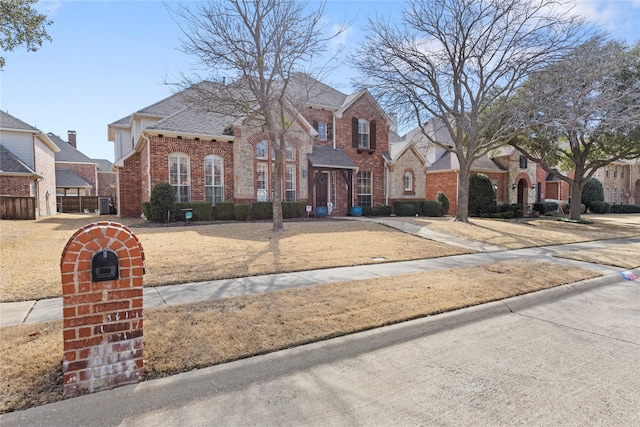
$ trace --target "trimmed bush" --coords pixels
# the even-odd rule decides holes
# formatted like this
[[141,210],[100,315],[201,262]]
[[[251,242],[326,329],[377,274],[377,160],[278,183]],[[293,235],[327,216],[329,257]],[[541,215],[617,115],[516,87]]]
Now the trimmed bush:
[[150,220],[151,216],[151,206],[150,202],[142,202],[142,204],[141,204],[144,217],[148,220]]
[[441,204],[437,201],[430,201],[428,200],[423,203],[422,208],[422,215],[429,217],[439,217],[443,215],[443,209]]
[[[568,215],[570,212],[571,204],[567,203],[562,206],[562,209],[563,213]],[[586,211],[586,206],[583,204],[581,204],[581,213],[585,213]]]
[[152,191],[150,201],[150,220],[156,222],[169,222],[175,215],[175,194],[173,189],[170,184],[165,182],[156,184]]
[[379,217],[390,216],[392,212],[392,207],[385,205],[381,206],[376,206],[372,207],[368,206],[363,206],[363,216],[368,216]]
[[265,220],[273,218],[273,207],[272,202],[255,202],[251,204],[252,212],[252,218],[255,220]]
[[437,194],[436,200],[441,204],[442,208],[442,215],[447,215],[450,207],[450,203],[449,200],[444,192],[440,191]]
[[236,220],[239,221],[247,221],[249,216],[250,206],[251,205],[245,204],[235,204],[234,207],[234,215]]
[[589,207],[590,212],[597,214],[603,214],[605,211],[605,203],[602,201],[592,201],[589,206]]
[[611,208],[611,213],[640,213],[640,206],[636,205],[627,205],[622,204],[618,205],[612,205]]
[[604,202],[604,192],[602,184],[599,180],[595,178],[591,178],[585,185],[582,190],[581,202],[590,207],[592,201],[599,201]]
[[406,203],[401,205],[400,206],[398,210],[397,213],[398,216],[415,216],[416,214],[416,210],[413,204]]
[[302,218],[306,216],[306,203],[302,202],[282,202],[283,217],[284,219],[297,218]]
[[603,213],[611,213],[611,204],[607,202],[604,203],[605,207],[605,212]]
[[398,200],[393,202],[393,211],[399,216],[404,216],[399,213],[402,207],[402,206],[407,204],[412,205],[414,209],[414,214],[412,215],[415,215],[415,213],[419,213],[421,211],[422,205],[425,200]]
[[234,220],[235,218],[235,208],[233,203],[227,202],[223,202],[221,203],[217,203],[215,207],[215,212],[217,220],[225,221]]
[[186,210],[182,209],[192,209],[192,221],[207,221],[211,220],[212,216],[212,205],[208,202],[182,202],[180,203],[176,203],[175,207],[176,213],[174,217],[177,221],[182,221],[186,220]]
[[489,178],[483,174],[478,174],[471,177],[469,184],[469,215],[474,216],[478,216],[484,213],[486,213],[489,206],[495,206],[495,195],[493,187]]
[[545,214],[550,213],[557,212],[559,207],[559,204],[556,202],[544,202],[543,204],[544,208],[544,212]]

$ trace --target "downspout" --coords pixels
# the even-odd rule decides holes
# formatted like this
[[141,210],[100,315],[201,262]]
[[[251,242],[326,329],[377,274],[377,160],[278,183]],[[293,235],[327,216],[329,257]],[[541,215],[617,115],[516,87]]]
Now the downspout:
[[332,112],[332,136],[333,148],[335,151],[336,147],[336,125],[335,112]]
[[150,161],[151,163],[150,154],[150,139],[143,133],[142,132],[141,136],[147,143],[146,147],[147,149],[147,167],[146,174],[148,182],[147,184],[148,188],[148,193],[149,199],[150,201],[151,191],[151,186],[150,165]]
[[387,162],[385,162],[385,206],[389,206],[389,170]]

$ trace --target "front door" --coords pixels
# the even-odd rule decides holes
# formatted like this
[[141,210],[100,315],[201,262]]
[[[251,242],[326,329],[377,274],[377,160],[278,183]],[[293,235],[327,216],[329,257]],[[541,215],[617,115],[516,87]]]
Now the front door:
[[328,202],[328,177],[326,173],[320,173],[316,182],[315,189],[316,207],[326,207]]
[[517,191],[517,203],[520,204],[524,205],[525,203],[525,199],[527,195],[526,192],[526,182],[523,178],[518,182]]

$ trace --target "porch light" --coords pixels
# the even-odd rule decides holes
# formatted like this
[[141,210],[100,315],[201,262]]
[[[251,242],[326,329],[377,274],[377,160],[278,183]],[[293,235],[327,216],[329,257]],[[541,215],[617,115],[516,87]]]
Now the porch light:
[[517,186],[516,185],[514,182],[512,185],[512,190],[515,190]]

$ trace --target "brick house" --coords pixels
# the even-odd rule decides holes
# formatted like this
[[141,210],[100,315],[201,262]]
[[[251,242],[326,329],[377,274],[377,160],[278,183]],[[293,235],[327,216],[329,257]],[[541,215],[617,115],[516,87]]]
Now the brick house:
[[0,195],[24,197],[35,197],[36,216],[56,214],[55,192],[56,190],[55,163],[54,155],[60,150],[48,136],[38,129],[7,113],[0,110]]
[[613,204],[640,204],[640,159],[635,159],[631,160],[618,160],[600,169],[594,174],[594,178],[598,179],[603,185],[604,197],[604,201]]
[[[272,200],[274,153],[267,136],[260,124],[247,117],[240,119],[216,113],[204,113],[188,106],[186,100],[188,93],[184,91],[173,95],[108,125],[109,140],[114,142],[115,166],[117,173],[118,211],[121,216],[140,216],[141,202],[149,200],[152,188],[159,182],[169,182],[174,188],[178,201],[195,201],[248,203],[252,201]],[[286,158],[283,167],[283,198],[287,201],[302,201],[313,207],[331,207],[334,214],[347,215],[351,206],[375,206],[389,204],[387,192],[390,120],[367,90],[347,95],[317,81],[302,76],[289,87],[305,84],[305,99],[299,101],[301,108],[289,117],[291,125],[285,145]]]
[[57,145],[60,151],[55,154],[57,196],[97,196],[99,191],[98,186],[98,164],[77,149],[76,131],[68,131],[68,141],[62,140],[59,136],[52,133],[47,134],[52,141]]

